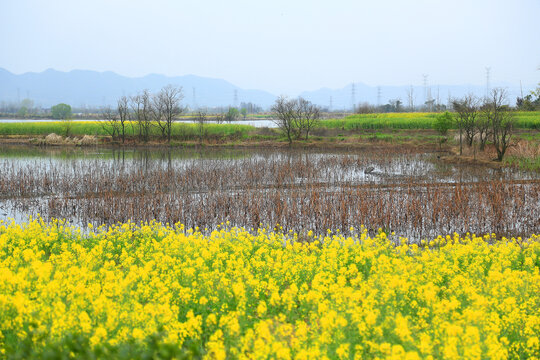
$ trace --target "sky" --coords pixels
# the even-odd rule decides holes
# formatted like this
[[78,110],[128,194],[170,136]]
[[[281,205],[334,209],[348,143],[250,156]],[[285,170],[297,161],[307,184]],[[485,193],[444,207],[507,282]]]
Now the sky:
[[175,76],[191,74],[224,79],[242,88],[267,90],[275,94],[295,95],[305,90],[315,90],[323,87],[340,88],[355,81],[371,85],[422,85],[424,73],[430,85],[486,84],[486,67],[490,68],[490,83],[533,86],[540,81],[540,0],[369,0],[274,0],[270,1],[240,0],[91,0],[0,0],[0,66],[14,73],[39,72],[49,68],[64,71],[79,69],[116,72],[128,76],[142,76],[153,73]]

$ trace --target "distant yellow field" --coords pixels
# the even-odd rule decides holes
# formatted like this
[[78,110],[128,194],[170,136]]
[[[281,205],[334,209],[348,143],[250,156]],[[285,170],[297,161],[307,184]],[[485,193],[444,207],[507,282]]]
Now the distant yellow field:
[[[441,113],[424,113],[416,112],[414,113],[384,113],[362,114],[357,114],[346,117],[342,119],[338,119],[322,120],[321,126],[332,128],[342,128],[346,130],[365,129],[432,129],[434,120]],[[516,127],[526,129],[540,129],[540,112],[515,112]]]

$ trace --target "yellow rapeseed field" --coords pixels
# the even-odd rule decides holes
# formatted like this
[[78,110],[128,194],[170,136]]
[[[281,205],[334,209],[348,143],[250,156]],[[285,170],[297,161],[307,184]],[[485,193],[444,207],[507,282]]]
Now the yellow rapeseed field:
[[458,235],[442,237],[417,245],[384,233],[370,238],[363,229],[351,230],[352,236],[331,232],[318,238],[309,233],[299,238],[294,234],[268,230],[248,231],[224,225],[211,232],[184,229],[181,225],[170,227],[154,223],[138,225],[129,223],[85,233],[57,221],[48,224],[39,219],[20,224],[0,222],[0,358],[119,358],[298,359],[539,359],[540,352],[540,235],[524,239],[495,239],[493,234],[483,237]]

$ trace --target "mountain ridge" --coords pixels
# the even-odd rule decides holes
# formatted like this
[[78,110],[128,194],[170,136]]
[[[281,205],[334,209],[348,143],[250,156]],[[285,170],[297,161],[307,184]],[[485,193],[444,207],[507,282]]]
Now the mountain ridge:
[[16,102],[27,97],[43,107],[49,107],[60,102],[64,102],[76,107],[113,105],[121,95],[133,95],[145,89],[155,92],[165,85],[171,84],[183,87],[183,103],[192,107],[197,105],[213,107],[234,105],[236,97],[238,102],[251,102],[265,106],[270,106],[274,101],[276,96],[268,92],[254,89],[243,89],[225,80],[199,76],[191,74],[171,77],[159,74],[150,74],[139,77],[127,77],[111,71],[100,72],[91,70],[76,69],[66,72],[49,69],[39,72],[28,72],[21,74],[14,74],[0,67],[0,101]]
[[[76,69],[65,72],[50,68],[40,72],[27,72],[20,74],[15,74],[6,69],[0,67],[0,102],[17,102],[25,98],[31,98],[38,106],[49,107],[62,101],[76,107],[96,107],[114,104],[121,95],[133,95],[145,89],[155,92],[165,85],[171,84],[183,87],[183,104],[192,108],[201,107],[222,107],[238,105],[242,102],[251,102],[267,109],[271,107],[277,96],[267,91],[256,89],[243,89],[226,80],[189,74],[178,76],[170,76],[154,73],[136,77],[129,77],[110,71],[100,71]],[[410,86],[371,86],[357,81],[354,85],[354,97],[352,83],[337,89],[326,87],[300,93],[299,95],[314,103],[332,110],[348,110],[352,108],[353,98],[355,104],[368,103],[382,105],[393,99],[400,99],[404,106],[408,106]],[[465,84],[463,85],[432,85],[425,88],[421,86],[413,86],[413,104],[417,107],[424,104],[430,91],[432,98],[445,105],[451,97],[460,97],[468,93],[484,96],[486,92],[486,86]],[[512,104],[521,91],[519,87],[506,84],[508,91],[509,102]]]

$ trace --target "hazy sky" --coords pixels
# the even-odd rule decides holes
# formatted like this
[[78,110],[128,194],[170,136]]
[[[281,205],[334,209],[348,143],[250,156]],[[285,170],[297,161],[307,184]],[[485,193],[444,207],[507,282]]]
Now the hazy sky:
[[245,0],[201,0],[197,1],[165,0],[98,0],[88,1],[66,0],[0,0],[0,66],[17,73],[53,68],[59,70],[85,69],[103,71],[109,70],[128,76],[140,76],[152,73],[171,75],[191,74],[225,79],[241,87],[265,89],[276,94],[296,92],[324,87],[339,88],[354,81],[374,85],[422,85],[422,74],[429,74],[429,84],[485,84],[485,67],[490,66],[492,83],[536,84],[540,79],[540,0],[391,0],[355,1],[279,0],[267,1]]

